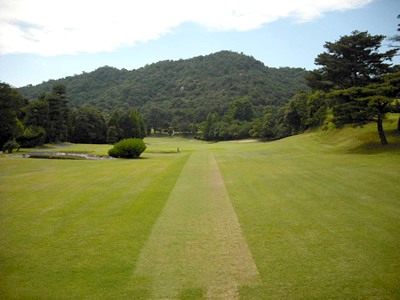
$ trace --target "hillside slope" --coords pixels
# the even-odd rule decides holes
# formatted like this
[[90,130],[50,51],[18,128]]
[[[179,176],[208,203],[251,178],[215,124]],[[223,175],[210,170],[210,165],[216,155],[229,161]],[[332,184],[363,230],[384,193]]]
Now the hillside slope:
[[269,68],[252,57],[228,51],[222,51],[214,54],[176,61],[161,61],[136,70],[128,71],[105,66],[89,73],[85,73],[56,80],[51,80],[35,86],[30,85],[18,89],[24,96],[31,100],[37,98],[40,93],[50,91],[54,84],[66,84],[68,97],[71,104],[76,105],[88,105],[96,107],[104,111],[111,111],[117,108],[124,109],[134,107],[142,111],[154,106],[166,109],[193,109],[204,107],[211,109],[226,107],[229,102],[246,97],[255,105],[274,105],[281,106],[287,103],[292,96],[298,92],[308,90],[303,77],[308,71],[298,68]]
[[283,148],[288,147],[293,144],[300,145],[305,149],[309,149],[313,151],[323,152],[327,151],[330,152],[366,154],[389,153],[400,155],[400,133],[397,129],[397,123],[400,115],[397,113],[391,113],[383,123],[384,129],[389,145],[382,145],[380,141],[377,129],[377,125],[374,121],[361,127],[355,127],[351,125],[347,125],[342,128],[327,130],[317,129],[313,131],[293,136],[277,141],[277,144],[281,143]]

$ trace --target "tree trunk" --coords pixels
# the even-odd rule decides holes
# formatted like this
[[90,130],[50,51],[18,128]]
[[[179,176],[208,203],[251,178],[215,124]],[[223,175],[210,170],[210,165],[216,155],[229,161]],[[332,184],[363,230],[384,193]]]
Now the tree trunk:
[[382,145],[384,145],[388,144],[383,128],[382,119],[380,116],[378,116],[377,127],[379,135],[381,142]]

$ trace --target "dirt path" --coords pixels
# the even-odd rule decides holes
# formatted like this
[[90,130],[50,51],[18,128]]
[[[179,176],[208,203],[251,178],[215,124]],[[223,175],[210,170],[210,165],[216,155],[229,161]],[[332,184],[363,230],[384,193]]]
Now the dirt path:
[[161,215],[154,226],[148,241],[141,253],[134,276],[149,278],[152,283],[152,298],[179,298],[186,290],[197,290],[210,299],[218,298],[231,299],[238,299],[238,288],[242,285],[256,285],[261,283],[259,274],[243,235],[215,159],[211,152],[203,151],[193,153],[186,164],[173,190]]

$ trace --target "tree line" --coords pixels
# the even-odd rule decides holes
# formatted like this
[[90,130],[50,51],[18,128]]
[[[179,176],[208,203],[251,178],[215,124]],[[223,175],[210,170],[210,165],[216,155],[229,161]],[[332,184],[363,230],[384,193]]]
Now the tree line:
[[34,100],[43,92],[49,93],[54,85],[61,84],[67,86],[69,103],[73,106],[88,106],[96,108],[102,111],[107,119],[117,110],[121,112],[135,108],[142,114],[147,124],[158,132],[170,130],[191,133],[193,123],[199,124],[205,120],[209,112],[218,112],[221,116],[229,110],[229,104],[233,101],[247,97],[256,110],[263,110],[264,105],[280,106],[285,105],[297,92],[310,90],[305,83],[306,70],[299,68],[269,68],[259,61],[250,56],[229,51],[221,51],[209,55],[196,57],[189,59],[174,61],[162,61],[131,71],[109,67],[102,67],[94,71],[47,82],[34,86],[27,86],[17,89],[29,100]]
[[0,109],[2,117],[0,123],[0,148],[34,147],[48,143],[63,142],[67,141],[77,143],[107,143],[114,144],[122,139],[133,138],[143,139],[147,132],[143,116],[134,109],[121,113],[116,110],[107,122],[104,114],[96,108],[84,106],[69,106],[64,85],[54,85],[51,92],[41,94],[37,100],[28,101],[15,89],[5,83],[0,83]]
[[[42,92],[37,99],[30,102],[17,90],[4,83],[0,83],[0,108],[2,117],[0,124],[0,147],[9,141],[15,141],[28,148],[48,142],[67,141],[82,143],[114,143],[127,138],[142,138],[151,133],[165,133],[171,135],[175,133],[190,134],[200,139],[211,141],[238,139],[252,137],[267,139],[277,139],[303,132],[308,129],[322,126],[323,130],[349,124],[362,125],[372,121],[376,122],[381,143],[386,145],[387,141],[383,128],[383,122],[388,112],[400,112],[400,104],[395,100],[400,91],[400,67],[392,65],[391,60],[400,48],[394,46],[386,52],[379,52],[385,35],[371,35],[367,32],[354,31],[350,35],[342,36],[337,42],[326,42],[324,46],[326,50],[315,59],[315,64],[321,67],[305,74],[306,89],[295,93],[290,99],[275,101],[257,100],[253,89],[249,91],[243,83],[237,84],[233,80],[222,94],[214,95],[218,101],[207,100],[197,85],[191,86],[188,78],[178,91],[169,89],[170,99],[156,103],[152,100],[139,107],[140,113],[134,108],[116,109],[111,112],[88,106],[71,104],[68,100],[66,86],[62,84],[55,84],[50,91]],[[232,69],[239,70],[247,69],[250,73],[240,73],[238,77],[247,76],[257,68],[260,72],[266,68],[252,58],[229,52],[222,52],[216,55],[188,60],[198,67],[195,60],[206,60],[207,73],[215,80],[222,78],[227,79],[226,74],[232,74],[222,57],[235,58]],[[161,62],[150,66],[159,70],[159,74],[170,70],[169,62]],[[188,90],[195,90],[199,95],[196,101],[181,96]],[[183,61],[173,67],[186,69],[187,61]],[[244,89],[239,93],[229,96],[232,91]],[[399,43],[399,37],[395,36],[391,40]],[[214,62],[217,66],[211,67],[210,62]],[[154,94],[150,89],[147,96]],[[149,86],[143,84],[144,91]],[[255,76],[251,81],[257,81]],[[155,76],[156,72],[149,72]]]
[[[340,127],[346,124],[361,125],[371,122],[377,122],[377,130],[382,144],[388,144],[383,128],[383,121],[389,112],[400,113],[400,104],[396,99],[400,92],[400,68],[389,63],[400,48],[396,47],[385,52],[379,52],[383,40],[386,36],[380,35],[371,35],[367,32],[354,31],[351,35],[344,36],[334,43],[328,41],[324,46],[326,51],[318,55],[314,62],[321,67],[306,74],[307,84],[311,91],[298,93],[285,105],[281,107],[267,105],[262,112],[255,110],[253,105],[246,99],[233,102],[228,113],[221,115],[217,113],[210,113],[204,122],[200,124],[200,131],[198,137],[205,140],[221,140],[252,137],[268,139],[277,139],[292,135],[301,133],[308,129],[322,126],[323,129]],[[391,39],[399,42],[398,35]],[[397,127],[400,131],[400,117]],[[237,112],[247,112],[242,114]]]

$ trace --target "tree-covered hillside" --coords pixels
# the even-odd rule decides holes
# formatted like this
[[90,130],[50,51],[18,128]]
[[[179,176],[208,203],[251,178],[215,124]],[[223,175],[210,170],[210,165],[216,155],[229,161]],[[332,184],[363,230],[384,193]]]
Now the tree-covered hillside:
[[[269,139],[277,139],[300,133],[320,126],[325,130],[346,124],[362,125],[375,120],[382,145],[387,143],[382,124],[388,112],[396,113],[400,111],[400,105],[396,99],[399,95],[400,83],[400,68],[390,63],[398,48],[379,52],[384,35],[373,36],[366,32],[355,31],[347,36],[342,36],[337,42],[328,42],[323,46],[328,50],[318,56],[315,61],[320,68],[310,72],[297,68],[269,68],[252,57],[228,51],[177,61],[163,61],[130,71],[107,67],[100,68],[93,72],[46,82],[40,85],[23,87],[18,92],[5,83],[2,87],[3,114],[9,116],[1,126],[4,130],[0,143],[15,145],[17,141],[24,145],[40,144],[46,141],[63,141],[100,143],[105,142],[114,143],[125,138],[141,138],[152,133],[176,133],[189,134],[204,140],[227,140],[251,137]],[[33,101],[28,102],[22,95]]]
[[62,84],[66,86],[69,103],[73,105],[85,105],[92,106],[109,113],[116,109],[128,110],[133,107],[144,113],[154,106],[175,115],[177,110],[191,111],[196,117],[190,122],[203,122],[209,112],[214,111],[221,113],[229,109],[229,102],[245,97],[255,106],[263,105],[283,106],[298,92],[308,90],[304,78],[308,71],[298,68],[269,68],[252,57],[228,51],[222,51],[217,53],[185,60],[173,61],[161,61],[136,70],[128,71],[105,66],[94,71],[57,80],[51,80],[35,86],[30,85],[18,89],[22,94],[30,100],[37,99],[42,92],[50,92],[54,84]]

